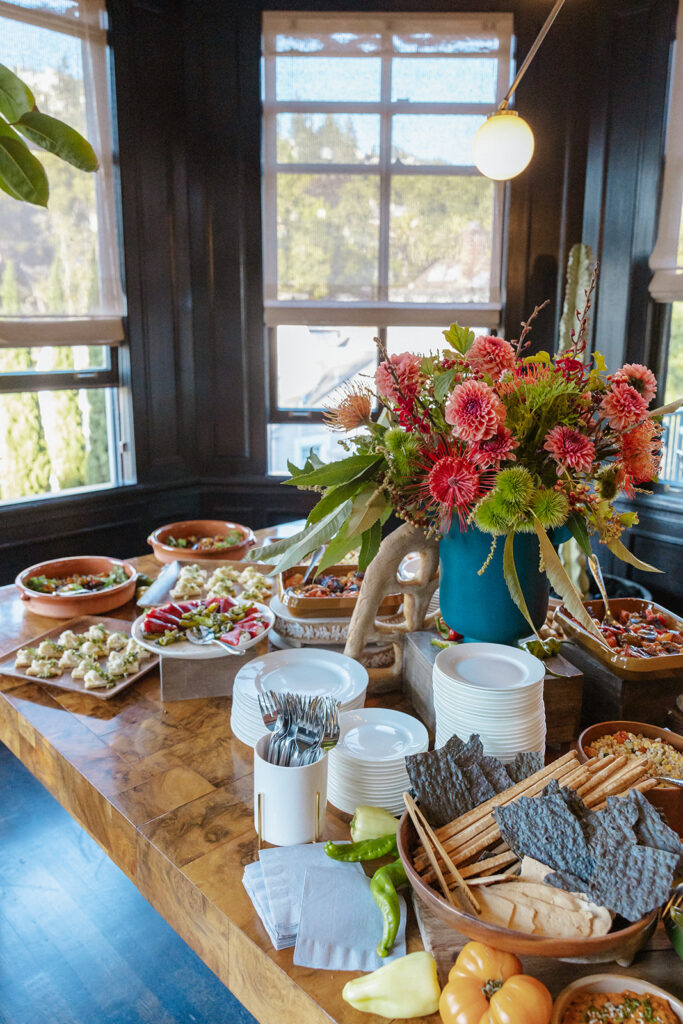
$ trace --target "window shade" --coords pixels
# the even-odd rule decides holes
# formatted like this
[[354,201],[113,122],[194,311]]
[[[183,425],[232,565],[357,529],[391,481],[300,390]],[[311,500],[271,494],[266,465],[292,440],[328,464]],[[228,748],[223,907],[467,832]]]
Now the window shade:
[[0,279],[0,346],[42,346],[60,344],[117,344],[123,340],[124,300],[119,270],[119,250],[116,227],[106,41],[106,10],[102,0],[0,0],[0,59],[31,86],[40,109],[70,123],[89,139],[98,156],[100,168],[93,176],[70,168],[42,150],[36,151],[47,172],[52,192],[47,211],[1,197],[2,216],[8,236],[0,236],[3,250],[0,272],[13,275],[12,289]]
[[669,303],[683,300],[683,69],[683,0],[679,0],[679,7],[677,23],[677,38],[673,70],[667,134],[666,155],[657,241],[649,262],[654,274],[649,287],[651,296],[655,301]]

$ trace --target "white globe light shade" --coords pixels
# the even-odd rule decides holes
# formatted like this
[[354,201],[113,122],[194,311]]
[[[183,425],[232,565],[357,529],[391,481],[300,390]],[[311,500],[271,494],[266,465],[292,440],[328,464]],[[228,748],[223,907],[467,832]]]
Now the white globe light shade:
[[527,167],[534,152],[534,136],[527,122],[514,111],[502,110],[490,116],[478,129],[473,140],[473,154],[475,164],[482,174],[494,180],[507,180],[517,175]]

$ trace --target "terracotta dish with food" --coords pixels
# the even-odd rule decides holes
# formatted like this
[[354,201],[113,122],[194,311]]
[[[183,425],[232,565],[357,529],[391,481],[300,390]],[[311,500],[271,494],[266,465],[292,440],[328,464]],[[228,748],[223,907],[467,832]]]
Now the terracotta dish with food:
[[82,615],[96,615],[119,607],[128,602],[134,595],[137,572],[131,563],[117,559],[103,556],[76,556],[36,564],[24,570],[17,576],[15,583],[29,609],[37,614],[55,618],[69,618]]
[[147,538],[157,560],[164,563],[175,561],[195,561],[199,558],[213,560],[242,560],[248,550],[255,542],[253,531],[248,527],[233,522],[214,520],[195,520],[172,523],[158,528]]
[[[683,736],[670,730],[645,723],[628,721],[608,721],[592,725],[582,732],[578,741],[579,755],[584,761],[593,756],[604,756],[610,753],[634,758],[643,753],[648,756],[652,766],[649,774],[653,776],[665,774],[672,778],[683,777],[683,772],[680,767],[683,762]],[[665,813],[669,825],[683,837],[683,789],[670,784],[663,783],[646,792],[647,800]],[[643,738],[643,742],[631,741],[630,735]]]

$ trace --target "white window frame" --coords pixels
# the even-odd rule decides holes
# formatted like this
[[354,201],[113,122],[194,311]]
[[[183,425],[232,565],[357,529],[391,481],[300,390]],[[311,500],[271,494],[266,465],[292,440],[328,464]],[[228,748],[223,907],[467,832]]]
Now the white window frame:
[[89,485],[70,491],[48,492],[0,502],[2,507],[27,501],[57,499],[75,493],[113,487],[136,482],[130,392],[121,382],[119,351],[125,340],[124,322],[125,302],[120,273],[120,248],[116,214],[113,142],[107,45],[107,17],[104,0],[78,0],[77,4],[62,13],[47,9],[21,6],[21,0],[0,0],[0,16],[80,39],[84,77],[87,135],[97,154],[100,167],[95,174],[95,193],[98,221],[98,265],[100,289],[100,307],[97,313],[80,316],[62,315],[0,317],[0,348],[14,348],[62,346],[103,346],[109,348],[108,365],[101,369],[93,368],[39,372],[0,372],[0,395],[55,390],[105,389],[108,429],[110,482],[103,485]]
[[[512,14],[419,14],[419,25],[423,30],[481,28],[495,31],[503,42],[496,56],[498,63],[496,103],[415,103],[391,100],[391,62],[393,57],[420,59],[445,56],[439,53],[393,51],[391,30],[416,24],[416,14],[307,14],[266,12],[264,16],[263,188],[264,307],[266,328],[289,324],[361,326],[371,323],[381,327],[409,325],[439,326],[459,318],[493,328],[499,326],[501,315],[502,246],[505,190],[503,182],[495,183],[489,303],[426,303],[390,302],[388,298],[389,280],[389,214],[391,177],[402,175],[479,175],[474,165],[404,165],[391,161],[391,121],[394,114],[490,114],[509,88],[512,27]],[[277,299],[277,175],[290,173],[379,175],[380,183],[380,218],[377,302],[284,300]],[[382,61],[380,101],[372,102],[277,101],[275,97],[275,36],[301,24],[317,24],[338,30],[342,21],[357,28],[366,23],[374,30],[380,24],[383,42],[381,52],[367,54]],[[378,164],[291,163],[277,164],[276,118],[279,113],[372,113],[380,115],[380,151]],[[451,54],[447,59],[460,60],[482,57],[481,52]],[[306,58],[306,53],[297,52],[296,56]]]

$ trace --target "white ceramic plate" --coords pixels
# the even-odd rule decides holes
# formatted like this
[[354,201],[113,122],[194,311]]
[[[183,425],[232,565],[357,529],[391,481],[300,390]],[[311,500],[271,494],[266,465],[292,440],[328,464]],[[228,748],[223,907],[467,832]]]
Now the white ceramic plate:
[[426,728],[414,717],[392,709],[372,707],[354,711],[345,712],[340,715],[340,739],[338,747],[347,755],[368,764],[397,760],[408,755],[425,751],[428,746],[428,736]]
[[[221,645],[213,644],[208,644],[204,646],[196,645],[186,640],[163,646],[158,644],[148,638],[142,629],[146,613],[137,618],[132,624],[131,633],[135,640],[143,647],[149,651],[161,657],[170,657],[188,660],[203,660],[224,657],[234,656]],[[274,622],[274,616],[268,606],[250,600],[249,605],[254,605],[267,621],[267,627],[262,633],[239,647],[239,651],[244,651],[254,646],[266,637]]]
[[664,990],[642,978],[617,974],[598,974],[577,979],[561,991],[554,1003],[551,1024],[561,1024],[562,1016],[568,1004],[576,996],[585,991],[601,993],[608,992],[622,992],[626,990],[632,991],[639,995],[651,993],[667,1000],[672,1009],[678,1016],[683,1024],[683,1002]]
[[320,696],[330,696],[343,705],[356,700],[364,693],[368,684],[368,674],[366,669],[356,661],[336,652],[309,648],[276,651],[252,660],[240,668],[235,678],[234,692],[255,702],[259,693],[271,690],[277,692],[290,691],[301,695]]
[[502,691],[515,690],[538,682],[545,677],[545,668],[542,661],[519,649],[502,645],[486,643],[469,643],[443,649],[437,656],[435,666],[438,672],[457,681],[461,685],[477,690]]

